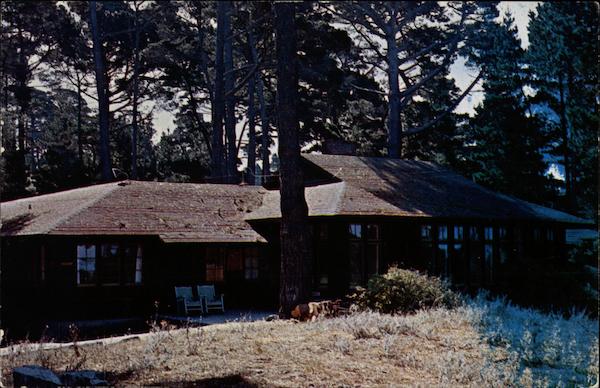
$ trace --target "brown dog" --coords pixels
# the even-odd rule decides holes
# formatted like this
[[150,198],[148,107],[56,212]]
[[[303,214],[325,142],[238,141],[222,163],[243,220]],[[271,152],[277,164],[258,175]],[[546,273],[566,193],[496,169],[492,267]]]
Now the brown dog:
[[291,314],[292,317],[301,321],[305,321],[309,320],[314,321],[320,316],[327,317],[336,315],[337,309],[339,306],[339,301],[333,302],[329,300],[318,302],[311,302],[297,305],[292,311]]

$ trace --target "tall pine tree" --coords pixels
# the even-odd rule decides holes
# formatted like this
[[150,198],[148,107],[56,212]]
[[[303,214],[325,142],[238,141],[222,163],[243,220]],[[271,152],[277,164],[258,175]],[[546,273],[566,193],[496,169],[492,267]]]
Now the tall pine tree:
[[469,63],[482,69],[483,73],[483,90],[485,94],[484,101],[476,109],[476,114],[464,128],[465,144],[463,159],[463,170],[477,182],[498,191],[536,202],[546,202],[550,197],[549,181],[545,174],[547,165],[543,158],[542,151],[547,141],[546,136],[540,130],[541,125],[538,119],[532,112],[524,90],[526,83],[524,60],[524,51],[521,46],[512,17],[508,15],[499,23],[490,17],[485,27],[486,33],[482,35],[478,44],[470,54]]

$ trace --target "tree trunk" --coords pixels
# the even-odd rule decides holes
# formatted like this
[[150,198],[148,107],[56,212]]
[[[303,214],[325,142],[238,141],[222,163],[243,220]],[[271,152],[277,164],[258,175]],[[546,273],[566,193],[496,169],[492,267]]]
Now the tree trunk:
[[112,171],[110,155],[109,124],[109,106],[108,85],[107,80],[104,54],[100,37],[100,33],[97,18],[96,1],[90,1],[89,7],[90,11],[90,24],[93,41],[93,48],[95,71],[98,100],[99,120],[100,142],[100,148],[99,146],[102,180],[107,181],[112,180]]
[[215,57],[215,69],[214,96],[211,113],[212,125],[213,132],[211,142],[212,142],[211,169],[212,178],[214,182],[219,182],[223,181],[224,169],[223,124],[224,108],[224,93],[223,76],[224,72],[223,59],[223,53],[225,33],[225,19],[227,8],[225,2],[218,2],[217,7],[217,27]]
[[[262,183],[265,183],[270,173],[270,154],[269,147],[270,143],[269,122],[269,118],[267,114],[266,102],[264,96],[264,83],[261,76],[260,71],[257,70],[254,76],[257,96],[259,104],[261,124],[261,143],[262,175]],[[258,57],[253,34],[250,32],[249,40],[251,37],[250,50],[253,63],[258,63]]]
[[[387,41],[387,51],[386,53],[388,69],[387,70],[389,91],[388,94],[388,114],[387,121],[388,143],[388,156],[392,158],[396,158],[400,157],[400,134],[401,130],[400,123],[400,102],[399,73],[398,68],[399,64],[398,57],[398,50],[395,38],[396,30],[392,28]],[[394,23],[389,24],[394,25]]]
[[237,166],[236,133],[235,102],[235,94],[232,92],[234,88],[233,55],[232,35],[230,19],[232,7],[231,1],[223,1],[226,11],[224,29],[225,29],[224,56],[225,86],[225,129],[227,144],[227,158],[226,162],[227,176],[226,182],[233,183],[237,181]]
[[[255,121],[255,106],[254,101],[256,76],[254,75],[248,79],[248,109],[247,113],[248,123],[248,138],[247,155],[248,173],[249,175],[245,182],[255,185],[256,180],[256,144]],[[254,45],[253,34],[251,30],[248,33],[248,43],[251,53]],[[252,62],[256,64],[256,59],[252,54]],[[251,29],[252,20],[250,17],[249,24]]]
[[82,168],[84,167],[83,152],[83,144],[82,121],[82,93],[81,86],[82,80],[80,77],[79,71],[76,75],[77,79],[77,138],[78,156],[79,162]]
[[132,123],[131,156],[131,179],[137,179],[138,175],[137,162],[138,157],[137,152],[138,128],[138,105],[139,83],[139,45],[140,35],[138,23],[138,4],[135,2],[134,19],[134,53],[133,76],[133,92]]
[[566,204],[569,210],[573,210],[572,186],[570,154],[569,135],[569,130],[566,112],[566,103],[565,99],[564,82],[561,74],[559,77],[559,98],[560,122],[563,146],[563,159],[565,175],[565,194]]
[[304,195],[304,189],[299,140],[299,126],[297,114],[297,65],[295,15],[293,3],[275,2],[275,12],[276,51],[277,59],[277,122],[279,136],[281,215],[280,314],[287,317],[296,304],[308,300],[312,284],[311,275],[311,267],[312,262],[310,237],[308,227],[308,210]]
[[270,128],[269,118],[267,114],[266,103],[264,96],[264,83],[258,72],[256,76],[257,80],[257,94],[260,106],[261,128],[262,169],[263,178],[261,182],[265,183],[270,175],[270,152],[269,148],[270,144],[270,135],[269,126]]
[[247,158],[249,177],[248,183],[255,184],[256,170],[256,144],[255,121],[255,108],[254,104],[255,82],[255,78],[253,75],[248,81],[248,141],[247,152],[248,158]]

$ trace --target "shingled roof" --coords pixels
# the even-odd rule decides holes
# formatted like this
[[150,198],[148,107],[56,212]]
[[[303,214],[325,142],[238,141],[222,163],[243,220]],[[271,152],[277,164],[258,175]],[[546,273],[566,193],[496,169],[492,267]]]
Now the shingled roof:
[[2,235],[33,235],[40,234],[63,235],[156,235],[166,242],[265,242],[264,238],[254,231],[243,219],[246,214],[261,205],[266,190],[253,186],[122,181],[1,203]]
[[[588,225],[592,222],[565,213],[494,192],[479,185],[450,170],[429,162],[384,158],[311,154],[303,154],[304,158],[328,174],[332,181],[341,181],[346,184],[345,193],[340,205],[340,209],[355,209],[354,215],[383,215],[409,217],[462,218],[510,220],[534,220]],[[372,212],[371,202],[378,211]],[[307,189],[309,201],[310,208],[310,189]],[[262,212],[260,208],[256,213]]]

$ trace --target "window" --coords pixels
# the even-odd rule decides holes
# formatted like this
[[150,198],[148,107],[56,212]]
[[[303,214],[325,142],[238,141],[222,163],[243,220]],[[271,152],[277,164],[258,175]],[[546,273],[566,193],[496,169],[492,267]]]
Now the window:
[[454,231],[453,236],[455,241],[462,241],[464,237],[463,236],[463,232],[464,228],[461,226],[454,226]]
[[373,224],[369,224],[366,226],[367,234],[367,239],[372,240],[378,240],[379,238],[379,225]]
[[469,256],[468,260],[469,272],[469,283],[473,286],[479,286],[482,281],[483,259],[482,260],[483,249],[481,239],[481,231],[479,226],[469,226]]
[[328,238],[328,226],[325,224],[320,224],[319,227],[319,239],[323,241],[327,240]]
[[349,227],[350,238],[355,239],[360,239],[362,236],[362,225],[360,224],[350,224]]
[[438,228],[438,240],[442,241],[446,241],[448,238],[448,227],[445,225],[440,225]]
[[485,247],[484,251],[485,269],[485,279],[486,283],[492,283],[493,279],[493,246],[490,244],[486,244]]
[[534,228],[533,233],[533,237],[534,241],[538,242],[541,241],[542,232],[540,228]]
[[205,274],[207,282],[222,282],[224,279],[224,266],[223,260],[220,255],[216,256],[207,256],[206,267],[206,274]]
[[119,246],[118,244],[101,244],[100,247],[101,247],[100,251],[101,253],[99,261],[100,281],[101,284],[110,285],[119,284],[120,280],[120,269]]
[[367,234],[366,259],[367,269],[367,278],[379,273],[380,250],[379,231],[379,225],[375,224],[369,224],[366,226]]
[[469,237],[471,241],[479,241],[480,239],[480,235],[478,227],[474,226],[471,226],[469,229]]
[[364,262],[363,249],[363,243],[359,241],[354,241],[350,240],[349,251],[350,279],[350,286],[357,286],[363,283]]
[[92,284],[96,283],[96,245],[77,245],[77,285]]
[[428,241],[432,240],[432,235],[433,237],[432,230],[432,226],[430,225],[422,225],[421,228],[421,240]]
[[259,265],[260,267],[259,250],[255,247],[247,247],[243,249],[244,255],[244,279],[251,280],[258,279],[259,275]]
[[484,239],[487,241],[492,241],[493,239],[493,227],[485,227],[484,230]]
[[449,277],[449,253],[448,244],[438,244],[437,249],[437,255],[438,259],[437,262],[438,266],[435,269],[435,274],[440,275],[446,278]]
[[77,246],[77,285],[91,284],[110,285],[129,285],[134,284],[138,285],[142,284],[142,246],[138,244],[127,244],[106,243],[102,244],[81,244]]
[[507,229],[504,227],[499,227],[498,230],[498,237],[500,241],[506,241],[507,239]]
[[437,256],[436,265],[433,274],[440,275],[448,279],[451,271],[449,251],[449,246],[447,242],[448,238],[448,225],[440,225],[438,228],[438,235]]
[[452,258],[451,263],[453,268],[451,268],[451,274],[454,281],[459,284],[466,282],[466,274],[468,270],[468,265],[466,261],[466,250],[464,244],[464,227],[456,224],[453,228],[453,235],[454,243],[452,247]]
[[548,228],[546,232],[546,240],[549,241],[554,241],[554,230],[550,228]]
[[493,250],[493,242],[494,236],[493,231],[493,227],[484,227],[484,241],[485,239],[484,248],[484,273],[485,275],[484,280],[487,284],[491,284],[493,281],[493,263],[494,259]]
[[234,248],[225,250],[226,258],[226,271],[231,272],[242,271],[244,268],[244,253],[242,249]]
[[134,281],[136,285],[138,285],[142,283],[142,246],[138,244],[137,248],[136,253],[135,276]]
[[510,249],[510,245],[508,241],[508,233],[505,227],[498,227],[499,250],[499,261],[502,266],[507,263],[509,259]]
[[246,256],[244,262],[244,275],[245,279],[249,280],[253,280],[258,279],[259,267],[259,262],[258,257],[254,256]]

